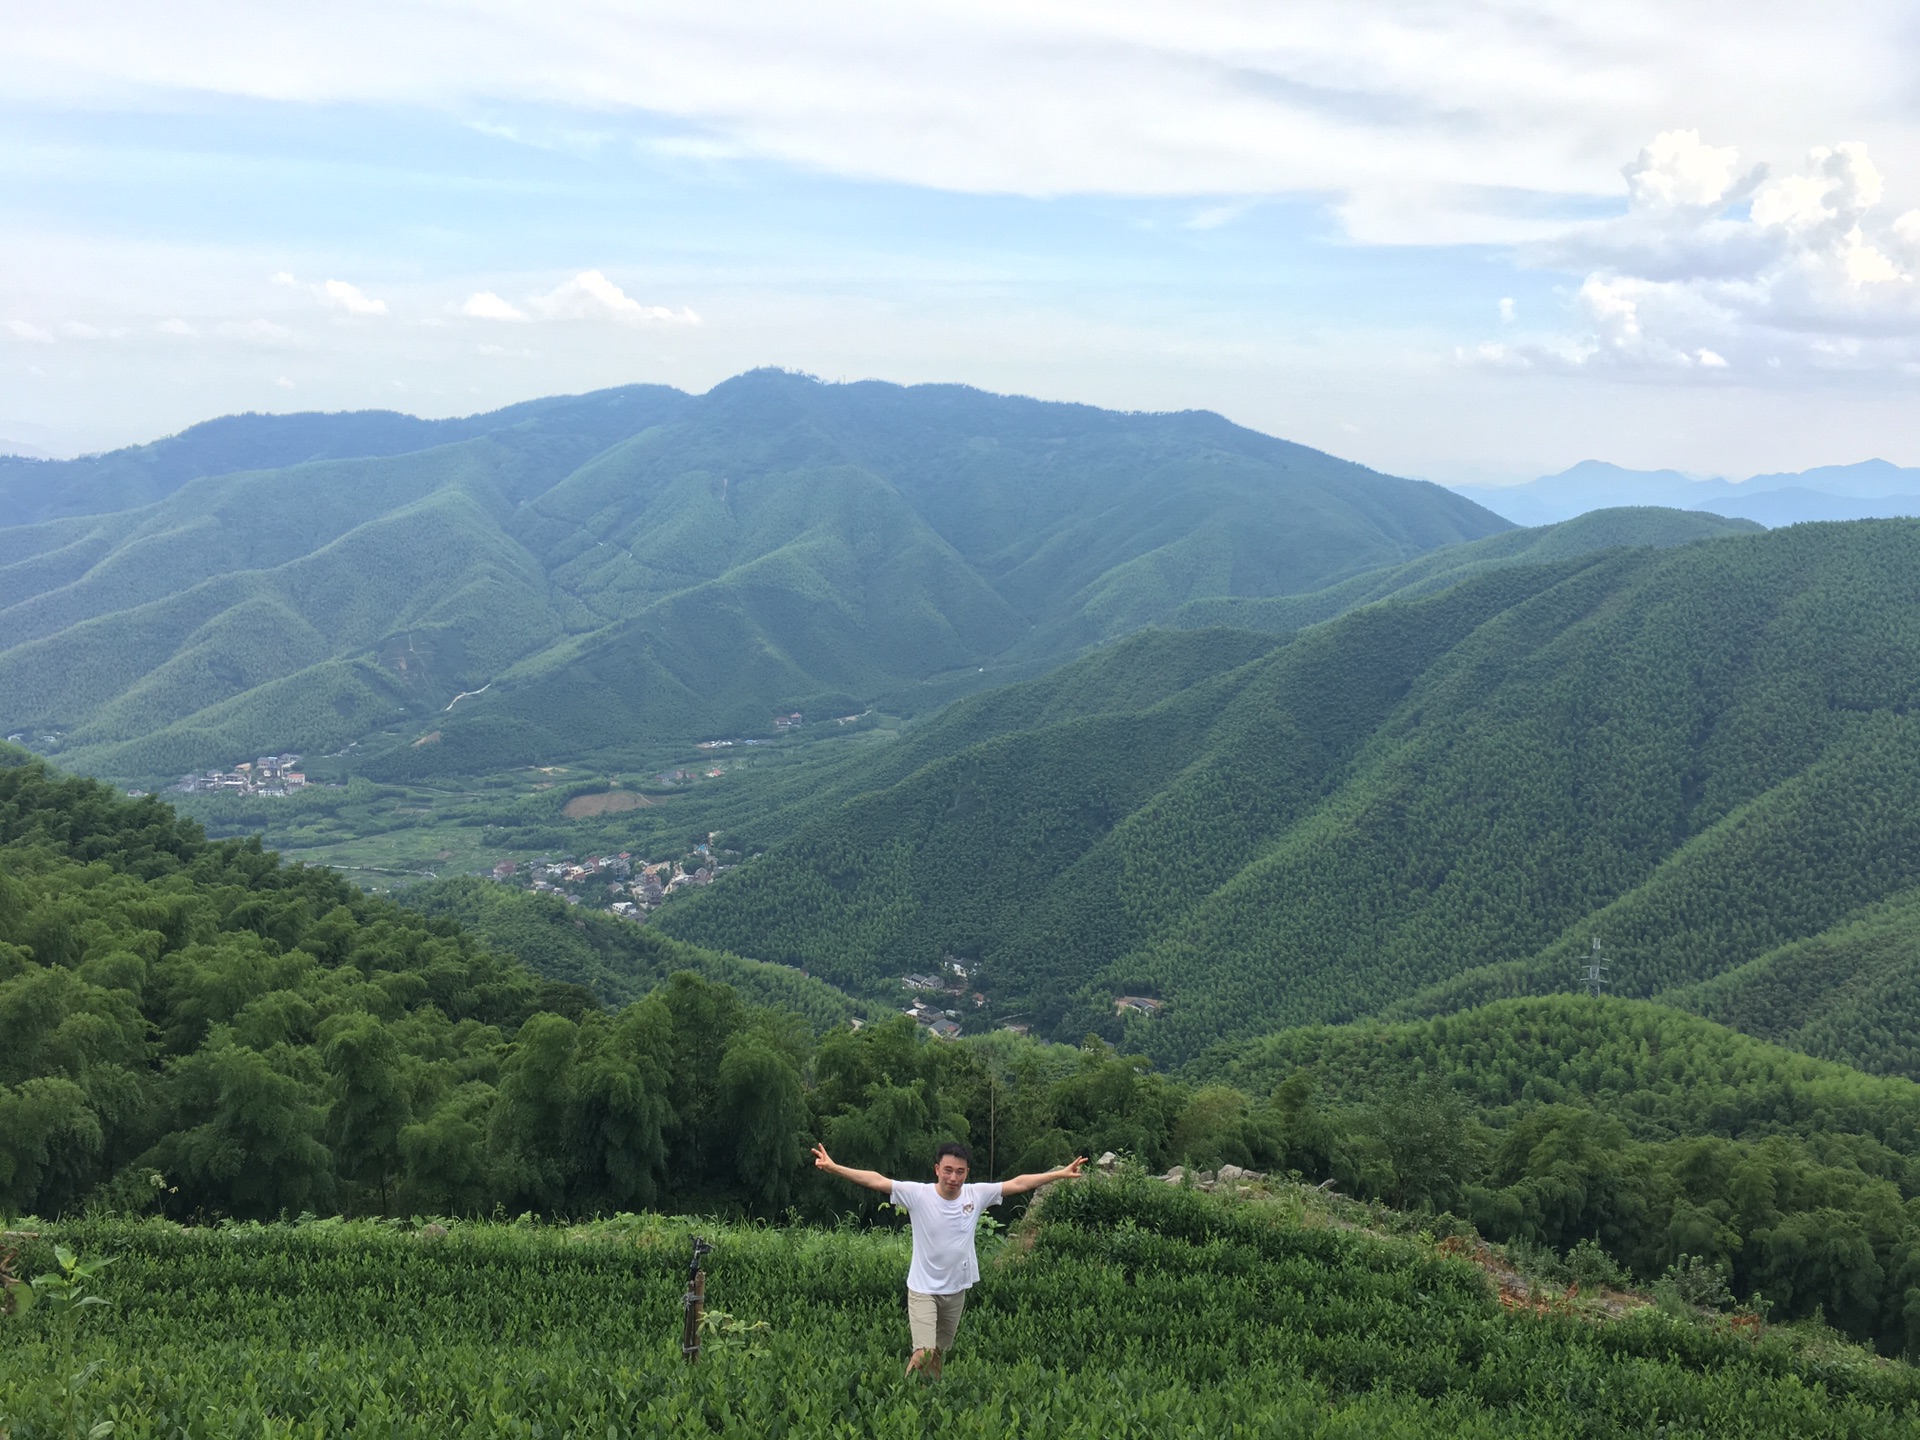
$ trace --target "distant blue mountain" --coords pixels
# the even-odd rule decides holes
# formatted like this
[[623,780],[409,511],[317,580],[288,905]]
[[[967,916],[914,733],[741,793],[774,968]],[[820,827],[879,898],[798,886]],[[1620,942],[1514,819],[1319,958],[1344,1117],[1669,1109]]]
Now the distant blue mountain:
[[1700,479],[1672,470],[1636,471],[1598,460],[1586,460],[1560,473],[1513,487],[1449,487],[1517,524],[1531,526],[1557,523],[1593,510],[1632,505],[1707,511],[1731,518],[1749,519],[1771,527],[1818,520],[1843,520],[1920,515],[1920,470],[1875,459],[1854,464],[1819,467],[1802,472],[1758,475],[1739,483],[1720,478]]

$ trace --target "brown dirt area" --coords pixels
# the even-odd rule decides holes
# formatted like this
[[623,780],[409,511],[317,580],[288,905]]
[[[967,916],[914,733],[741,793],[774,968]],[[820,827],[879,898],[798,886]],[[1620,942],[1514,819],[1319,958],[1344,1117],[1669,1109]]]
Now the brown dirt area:
[[577,796],[567,802],[562,813],[568,818],[582,818],[624,812],[653,806],[654,802],[644,795],[629,791],[610,791],[594,794]]

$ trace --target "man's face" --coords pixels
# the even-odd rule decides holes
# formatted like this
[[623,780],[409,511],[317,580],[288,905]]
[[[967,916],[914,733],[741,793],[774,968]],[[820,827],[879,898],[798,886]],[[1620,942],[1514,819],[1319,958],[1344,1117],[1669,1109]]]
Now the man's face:
[[956,1156],[941,1156],[935,1167],[936,1187],[945,1199],[956,1198],[967,1179],[970,1167],[967,1162]]

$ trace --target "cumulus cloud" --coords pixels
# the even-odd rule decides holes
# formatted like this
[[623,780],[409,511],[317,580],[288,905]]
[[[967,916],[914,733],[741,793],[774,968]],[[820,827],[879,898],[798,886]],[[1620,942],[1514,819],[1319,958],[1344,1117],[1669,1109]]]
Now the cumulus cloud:
[[700,325],[700,317],[684,306],[676,310],[665,306],[643,304],[631,298],[598,269],[581,272],[545,295],[535,297],[530,303],[533,312],[546,319],[609,319],[632,325]]
[[526,313],[493,292],[478,292],[468,297],[460,309],[461,314],[471,318],[487,320],[523,322],[529,318]]
[[387,314],[386,301],[369,297],[356,286],[343,280],[329,279],[319,287],[319,293],[324,297],[331,308],[356,316],[375,316]]
[[630,296],[598,269],[580,272],[549,291],[528,296],[518,305],[491,291],[475,292],[456,308],[459,315],[473,319],[504,322],[557,321],[609,321],[638,326],[662,325],[697,326],[703,322],[692,309],[642,303]]
[[1655,137],[1623,171],[1627,181],[1631,207],[1637,212],[1705,211],[1724,207],[1738,189],[1750,189],[1764,172],[1760,170],[1751,171],[1742,181],[1738,173],[1738,150],[1733,147],[1715,147],[1703,143],[1697,130],[1667,131]]
[[184,320],[177,317],[173,317],[160,322],[156,327],[159,333],[171,336],[190,338],[198,335],[193,326]]
[[1736,147],[1706,144],[1696,130],[1662,132],[1624,168],[1628,212],[1619,219],[1582,226],[1522,250],[1531,263],[1580,275],[1566,307],[1574,328],[1463,354],[1475,363],[1707,373],[1904,366],[1920,359],[1920,211],[1885,214],[1886,181],[1860,142],[1817,147],[1793,168],[1742,167]]
[[17,339],[38,344],[53,344],[55,337],[51,332],[30,322],[18,319],[11,319],[6,322],[6,330]]
[[386,301],[369,296],[357,286],[344,280],[330,279],[318,284],[304,284],[292,273],[282,270],[271,276],[272,283],[278,286],[305,291],[332,310],[354,316],[367,317],[386,315],[388,311]]

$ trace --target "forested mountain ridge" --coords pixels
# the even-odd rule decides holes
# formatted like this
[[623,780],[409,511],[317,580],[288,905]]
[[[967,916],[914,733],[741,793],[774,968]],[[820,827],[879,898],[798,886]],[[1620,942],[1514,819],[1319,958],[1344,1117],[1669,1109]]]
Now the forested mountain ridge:
[[1175,612],[1171,623],[1195,628],[1226,626],[1283,634],[1331,619],[1361,605],[1388,599],[1413,599],[1433,594],[1483,571],[1516,565],[1549,563],[1613,547],[1667,548],[1725,534],[1750,533],[1765,528],[1751,521],[1704,513],[1647,507],[1625,507],[1590,511],[1558,523],[1510,531],[1439,550],[1397,566],[1382,567],[1309,594],[1279,597],[1217,597],[1190,602]]
[[155,442],[60,462],[0,455],[0,526],[28,525],[62,517],[96,515],[142,507],[168,496],[190,480],[239,472],[278,469],[324,460],[399,455],[528,425],[598,434],[605,445],[633,432],[628,408],[638,402],[648,414],[665,414],[690,397],[663,386],[627,386],[583,396],[550,397],[458,419],[426,420],[393,411],[234,415],[200,423]]
[[[714,730],[758,733],[776,708],[835,712],[942,674],[975,677],[986,666],[1046,667],[1209,595],[1291,593],[1508,527],[1440,487],[1390,477],[1199,414],[1130,415],[988,395],[960,387],[830,386],[779,372],[752,372],[698,397],[645,387],[541,405],[433,448],[200,476],[145,507],[0,530],[0,725],[54,738],[64,763],[127,777],[158,776],[267,749],[327,750],[396,726],[383,774],[466,773]],[[251,453],[318,442],[268,434]]]
[[1562,524],[1443,548],[1417,560],[1368,572],[1320,591],[1294,597],[1193,602],[1177,611],[1172,623],[1196,629],[1205,615],[1225,614],[1252,629],[1210,627],[1203,639],[1152,627],[1027,680],[965,696],[904,728],[885,746],[867,746],[835,759],[822,753],[797,771],[763,771],[750,786],[703,804],[701,826],[725,830],[733,845],[756,850],[787,837],[829,805],[888,788],[921,767],[983,741],[1063,720],[1138,711],[1272,651],[1296,628],[1383,599],[1428,596],[1481,572],[1580,558],[1623,546],[1665,547],[1730,533],[1754,533],[1759,527],[1681,511],[1629,510],[1593,513]]
[[1225,1036],[1404,1007],[1438,1013],[1502,995],[1565,989],[1595,932],[1605,940],[1619,993],[1647,996],[1706,979],[1833,926],[1920,881],[1920,738],[1911,709],[1920,675],[1920,525],[1882,521],[1815,526],[1492,571],[1429,599],[1365,607],[1140,712],[1071,721],[989,740],[816,820],[660,922],[681,937],[799,964],[849,985],[925,967],[948,950],[978,960],[980,983],[1005,1015],[1027,1014],[1063,1037],[1113,1022],[1113,996],[1144,993],[1168,1004],[1128,1038],[1169,1061]]
[[1867,906],[1835,926],[1809,938],[1791,941],[1710,979],[1662,994],[1662,1000],[1760,1037],[1868,1072],[1920,1080],[1920,892],[1906,889],[1880,904]]

